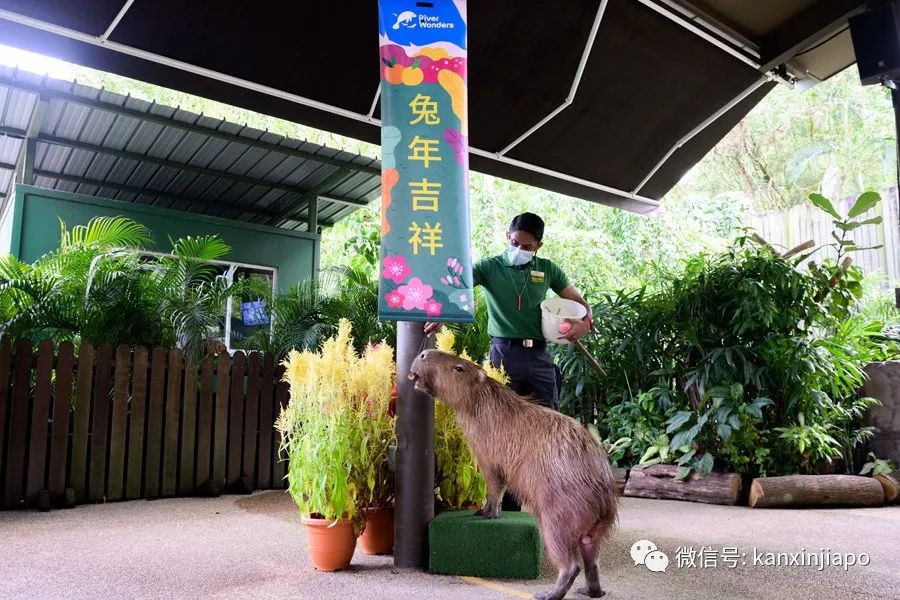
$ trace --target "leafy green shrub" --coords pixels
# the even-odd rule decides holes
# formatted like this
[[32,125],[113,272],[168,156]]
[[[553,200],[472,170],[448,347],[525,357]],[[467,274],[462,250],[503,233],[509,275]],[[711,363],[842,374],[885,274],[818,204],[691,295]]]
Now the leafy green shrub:
[[[597,378],[579,354],[568,347],[557,348],[558,362],[567,377],[561,408],[586,423],[596,423],[602,437],[609,440],[627,437],[632,441],[622,459],[629,463],[674,462],[684,467],[680,475],[717,468],[758,475],[843,469],[855,473],[855,452],[873,433],[862,424],[873,399],[859,397],[865,364],[898,355],[898,346],[881,324],[861,313],[862,273],[845,254],[861,249],[851,242],[849,233],[878,219],[853,220],[877,203],[877,194],[862,194],[845,219],[834,211],[836,259],[827,259],[804,270],[800,267],[816,250],[807,245],[781,254],[756,236],[738,238],[732,247],[714,255],[700,254],[689,259],[679,273],[672,273],[654,290],[643,289],[604,295],[593,311],[599,333],[583,341],[604,367],[608,377]],[[832,205],[822,197],[812,200],[825,211]]]
[[224,314],[227,298],[239,289],[222,277],[214,262],[231,252],[229,246],[216,236],[187,237],[172,241],[172,254],[165,256],[142,256],[140,250],[150,242],[150,234],[142,225],[122,217],[99,217],[68,230],[61,220],[60,248],[27,265],[8,255],[0,257],[0,337],[5,341],[29,339],[36,343],[43,340],[140,345],[180,346],[188,360],[197,361],[203,356]]

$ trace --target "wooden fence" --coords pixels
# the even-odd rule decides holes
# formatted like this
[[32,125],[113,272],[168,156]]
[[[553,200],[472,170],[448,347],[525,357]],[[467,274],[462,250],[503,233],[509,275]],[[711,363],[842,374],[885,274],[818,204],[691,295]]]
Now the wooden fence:
[[[896,186],[881,192],[883,202],[860,217],[864,219],[883,216],[883,224],[863,227],[851,232],[851,238],[861,247],[882,245],[882,248],[851,253],[855,264],[861,267],[866,274],[881,273],[886,280],[886,287],[891,288],[900,283],[900,210],[898,206],[898,191]],[[796,206],[786,211],[754,215],[749,224],[770,243],[787,248],[793,247],[809,240],[814,240],[817,245],[835,243],[830,233],[835,229],[831,217],[809,203]],[[846,215],[856,198],[850,197],[838,202],[836,208],[840,214]],[[815,255],[814,260],[819,261],[824,257],[835,257],[834,251],[830,248]]]
[[281,406],[287,402],[289,388],[281,381],[283,370],[269,355],[235,353],[210,357],[200,365],[185,365],[178,349],[102,346],[96,350],[85,342],[76,353],[72,343],[62,343],[56,350],[51,342],[42,342],[35,355],[27,340],[14,348],[0,348],[0,506],[7,508],[54,505],[191,495],[204,488],[207,494],[235,488],[250,489],[284,488],[285,463],[278,459],[279,436],[272,426]]

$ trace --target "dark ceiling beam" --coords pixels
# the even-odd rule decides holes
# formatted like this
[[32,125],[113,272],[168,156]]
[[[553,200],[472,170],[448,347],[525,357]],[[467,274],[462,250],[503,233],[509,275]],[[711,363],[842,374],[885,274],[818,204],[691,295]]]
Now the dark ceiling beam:
[[17,128],[6,126],[0,125],[0,135],[22,139],[24,139],[28,131]]
[[114,190],[131,194],[156,197],[173,201],[191,203],[217,209],[236,209],[254,215],[276,218],[282,216],[271,211],[250,206],[249,207],[230,205],[224,205],[217,201],[199,198],[183,196],[147,188],[143,188],[97,180],[67,174],[35,169],[34,174],[38,176],[56,179],[72,183]]
[[692,16],[692,19],[710,28],[722,37],[732,42],[750,53],[758,53],[758,42],[742,28],[709,7],[705,6],[701,7],[691,0],[661,0],[667,5],[680,7],[679,11]]
[[110,148],[103,146],[46,135],[40,135],[37,142],[78,150],[84,150],[96,153],[134,161],[153,164],[169,168],[247,184],[253,186],[259,186],[281,190],[294,194],[302,195],[309,191],[291,185],[228,172],[179,162],[129,151]]
[[266,150],[285,154],[312,161],[339,166],[349,166],[355,170],[380,176],[381,168],[374,160],[367,164],[361,164],[310,152],[252,138],[232,134],[211,128],[180,121],[172,118],[105,102],[64,92],[49,90],[41,86],[0,77],[0,85],[22,90],[36,94],[42,94],[49,99],[55,99],[149,122],[186,131],[193,132],[235,143],[239,143]]
[[347,179],[355,175],[350,168],[345,167],[334,172],[325,177],[325,179],[308,191],[300,203],[295,204],[295,209],[286,211],[278,224],[280,227],[286,220],[295,220],[304,210],[308,211],[313,199],[317,199],[321,193],[326,191],[335,187]]
[[355,207],[364,207],[369,205],[371,201],[369,201],[362,199],[349,199],[330,196],[326,194],[319,194],[318,198],[323,201]]
[[17,162],[20,166],[21,171],[17,171],[16,183],[22,183],[32,185],[34,177],[33,173],[36,154],[36,141],[40,131],[49,103],[42,95],[35,104],[24,140],[20,150],[20,155]]
[[824,2],[817,2],[793,17],[760,42],[760,70],[766,72],[787,62],[810,45],[834,33],[846,24],[849,17],[864,9],[865,0],[829,0]]
[[[292,185],[269,181],[245,175],[236,174],[214,169],[192,165],[124,150],[115,149],[79,141],[75,141],[48,135],[39,135],[36,141],[52,145],[77,150],[84,150],[96,153],[139,162],[154,164],[175,170],[179,170],[250,185],[281,190],[296,195],[286,203],[291,206],[298,200],[302,203],[319,191],[327,189],[334,186],[320,184],[309,189],[305,189]],[[340,168],[333,174],[339,179],[348,173],[356,174],[352,168]],[[333,201],[348,204],[358,204],[356,200],[335,197]],[[366,205],[361,200],[358,205]],[[334,181],[329,177],[326,182]]]

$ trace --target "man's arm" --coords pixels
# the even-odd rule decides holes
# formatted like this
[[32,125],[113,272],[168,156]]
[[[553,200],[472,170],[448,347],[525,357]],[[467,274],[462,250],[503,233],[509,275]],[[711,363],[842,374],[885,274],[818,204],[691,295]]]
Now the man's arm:
[[574,286],[570,284],[559,292],[559,296],[565,299],[573,301],[582,305],[586,308],[587,313],[584,319],[579,321],[571,320],[573,327],[562,339],[573,341],[585,336],[591,331],[593,322],[591,307]]

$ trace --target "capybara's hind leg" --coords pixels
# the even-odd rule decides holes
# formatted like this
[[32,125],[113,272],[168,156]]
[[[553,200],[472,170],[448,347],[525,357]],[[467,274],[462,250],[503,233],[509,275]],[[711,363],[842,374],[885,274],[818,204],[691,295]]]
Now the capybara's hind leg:
[[551,592],[535,594],[535,600],[562,600],[566,595],[580,571],[579,565],[573,565],[568,568],[560,568],[558,577],[554,588]]
[[597,567],[598,552],[594,542],[590,536],[586,536],[581,539],[580,547],[581,555],[584,563],[585,577],[587,582],[587,586],[577,589],[577,593],[593,598],[599,598],[606,595],[599,582],[598,565]]
[[484,507],[474,513],[478,516],[488,519],[494,519],[499,518],[501,511],[501,506],[506,487],[505,481],[492,470],[488,470],[485,474],[485,479],[488,490],[488,497]]

